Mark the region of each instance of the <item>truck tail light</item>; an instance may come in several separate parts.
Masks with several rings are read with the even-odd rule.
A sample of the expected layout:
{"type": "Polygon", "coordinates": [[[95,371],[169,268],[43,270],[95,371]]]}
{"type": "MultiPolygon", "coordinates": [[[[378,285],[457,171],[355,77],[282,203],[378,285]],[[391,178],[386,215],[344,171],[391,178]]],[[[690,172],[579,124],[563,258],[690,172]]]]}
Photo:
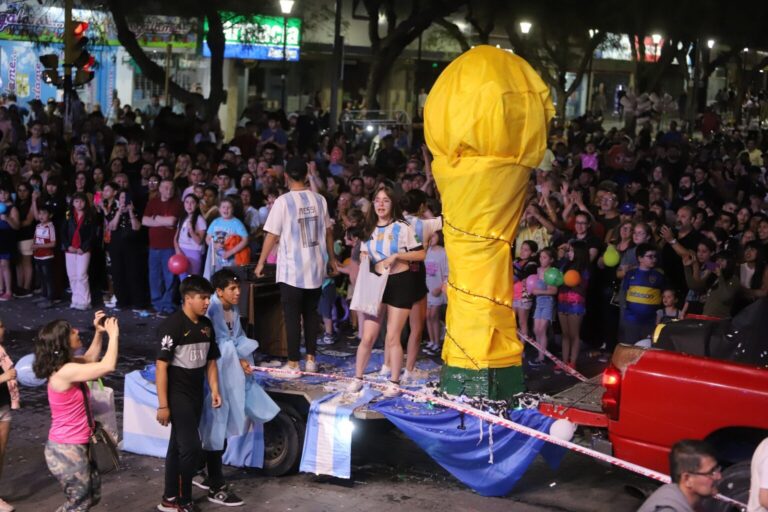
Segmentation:
{"type": "Polygon", "coordinates": [[[621,389],[622,374],[616,367],[611,364],[605,370],[602,377],[602,385],[605,389],[602,399],[602,408],[610,420],[618,421],[621,389]]]}

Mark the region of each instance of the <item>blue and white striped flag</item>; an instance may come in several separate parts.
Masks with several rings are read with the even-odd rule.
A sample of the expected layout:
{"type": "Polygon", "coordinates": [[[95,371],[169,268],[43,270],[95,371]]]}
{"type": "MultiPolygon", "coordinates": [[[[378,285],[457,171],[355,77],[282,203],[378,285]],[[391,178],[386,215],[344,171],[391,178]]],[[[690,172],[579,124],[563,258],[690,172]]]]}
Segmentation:
{"type": "Polygon", "coordinates": [[[337,392],[325,396],[313,402],[310,407],[305,436],[300,471],[318,474],[328,475],[340,478],[351,478],[351,457],[352,425],[350,418],[355,408],[368,403],[381,393],[368,387],[360,395],[337,392]]]}

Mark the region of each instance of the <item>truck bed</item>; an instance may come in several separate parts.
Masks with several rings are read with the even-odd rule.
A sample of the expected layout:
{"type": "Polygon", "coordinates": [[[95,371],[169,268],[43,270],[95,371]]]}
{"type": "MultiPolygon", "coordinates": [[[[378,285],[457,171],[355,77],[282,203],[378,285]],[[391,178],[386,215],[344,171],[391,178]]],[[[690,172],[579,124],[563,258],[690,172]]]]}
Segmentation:
{"type": "Polygon", "coordinates": [[[581,382],[539,403],[539,410],[548,416],[568,419],[575,423],[588,426],[603,427],[607,426],[607,419],[602,410],[601,400],[605,390],[602,385],[602,374],[598,374],[587,381],[581,382]]]}

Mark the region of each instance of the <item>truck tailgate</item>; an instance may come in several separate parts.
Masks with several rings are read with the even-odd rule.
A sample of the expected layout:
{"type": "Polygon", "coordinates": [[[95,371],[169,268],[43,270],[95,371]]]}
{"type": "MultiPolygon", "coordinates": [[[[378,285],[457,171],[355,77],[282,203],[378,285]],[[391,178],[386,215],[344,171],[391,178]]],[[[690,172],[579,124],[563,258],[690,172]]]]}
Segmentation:
{"type": "Polygon", "coordinates": [[[608,419],[602,411],[601,400],[605,390],[602,385],[602,373],[590,379],[577,384],[539,403],[539,410],[544,414],[556,418],[564,418],[576,424],[597,427],[608,427],[608,419]]]}

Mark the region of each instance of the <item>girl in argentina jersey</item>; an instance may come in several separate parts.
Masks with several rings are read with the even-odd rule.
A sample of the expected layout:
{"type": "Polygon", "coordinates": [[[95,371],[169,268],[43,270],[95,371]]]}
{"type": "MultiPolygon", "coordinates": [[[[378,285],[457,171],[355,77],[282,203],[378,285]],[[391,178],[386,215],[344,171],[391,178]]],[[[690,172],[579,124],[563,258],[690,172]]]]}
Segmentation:
{"type": "MultiPolygon", "coordinates": [[[[370,265],[375,272],[382,273],[388,270],[389,274],[379,310],[376,316],[363,315],[363,336],[357,352],[355,380],[349,384],[349,392],[357,392],[362,388],[363,382],[362,377],[369,361],[373,345],[378,336],[384,314],[386,311],[387,322],[385,347],[391,362],[391,381],[394,385],[385,391],[385,396],[395,396],[399,394],[398,389],[403,353],[400,341],[401,332],[407,320],[414,301],[415,273],[410,271],[410,263],[423,261],[426,253],[421,243],[417,241],[413,227],[405,221],[393,191],[390,187],[381,184],[375,193],[373,207],[368,211],[366,237],[361,246],[361,265],[370,265]]],[[[356,288],[355,293],[359,292],[360,288],[356,288]]]]}

